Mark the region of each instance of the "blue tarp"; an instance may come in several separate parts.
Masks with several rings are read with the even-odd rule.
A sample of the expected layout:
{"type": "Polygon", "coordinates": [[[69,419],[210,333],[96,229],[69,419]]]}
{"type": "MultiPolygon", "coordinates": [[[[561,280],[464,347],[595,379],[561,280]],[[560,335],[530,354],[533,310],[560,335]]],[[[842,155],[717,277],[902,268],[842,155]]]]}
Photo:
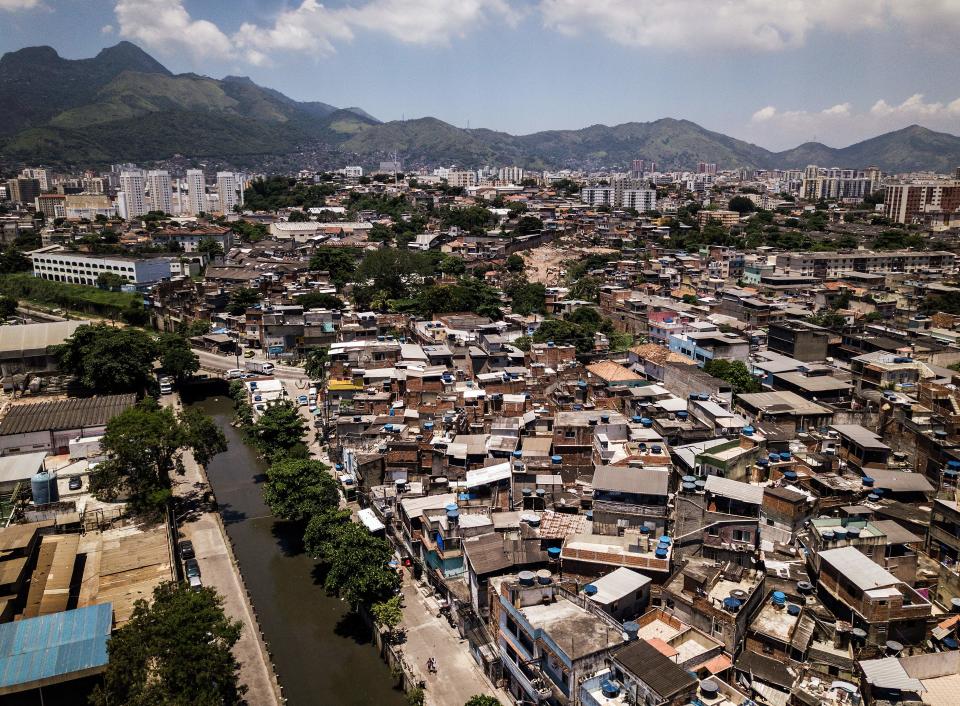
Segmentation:
{"type": "Polygon", "coordinates": [[[105,603],[0,625],[0,689],[6,689],[72,673],[104,666],[108,663],[107,644],[112,625],[112,604],[105,603]]]}

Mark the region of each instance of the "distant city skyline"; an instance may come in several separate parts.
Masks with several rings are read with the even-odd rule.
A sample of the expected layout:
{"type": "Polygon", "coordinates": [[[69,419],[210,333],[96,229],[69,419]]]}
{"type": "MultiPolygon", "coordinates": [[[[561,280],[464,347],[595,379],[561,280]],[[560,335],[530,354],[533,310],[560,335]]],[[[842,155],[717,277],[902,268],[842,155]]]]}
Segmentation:
{"type": "Polygon", "coordinates": [[[484,127],[516,134],[671,117],[690,119],[711,129],[775,150],[815,140],[836,148],[914,123],[960,135],[960,78],[954,70],[958,53],[950,38],[960,30],[960,3],[880,1],[868,5],[854,0],[792,2],[691,0],[680,5],[646,0],[609,0],[587,3],[572,0],[457,0],[350,0],[322,5],[314,0],[207,0],[92,0],[81,5],[72,0],[0,0],[0,52],[48,43],[69,59],[88,57],[123,38],[135,42],[175,72],[194,72],[214,76],[243,75],[295,98],[363,108],[383,121],[431,115],[461,127],[484,127]]]}

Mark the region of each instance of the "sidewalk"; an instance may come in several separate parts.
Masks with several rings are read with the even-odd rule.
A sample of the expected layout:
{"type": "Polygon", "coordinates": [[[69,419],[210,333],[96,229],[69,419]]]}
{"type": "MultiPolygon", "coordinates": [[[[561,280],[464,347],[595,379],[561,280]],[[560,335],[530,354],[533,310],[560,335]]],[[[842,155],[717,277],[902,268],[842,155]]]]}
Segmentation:
{"type": "MultiPolygon", "coordinates": [[[[260,629],[232,554],[220,519],[216,512],[191,511],[180,525],[180,537],[192,540],[201,572],[201,579],[204,585],[214,588],[223,598],[225,612],[230,618],[242,620],[243,626],[240,638],[234,648],[234,653],[240,665],[240,681],[248,686],[246,701],[252,706],[280,703],[278,685],[265,647],[260,636],[260,629]]],[[[183,457],[185,476],[174,478],[174,494],[185,499],[198,500],[209,486],[205,474],[188,450],[183,457]]],[[[168,396],[162,399],[163,406],[177,406],[176,397],[168,396]]]]}
{"type": "Polygon", "coordinates": [[[513,703],[506,693],[493,687],[471,655],[466,640],[461,639],[458,632],[443,618],[437,618],[439,607],[436,600],[421,595],[419,584],[410,577],[409,572],[404,572],[402,591],[404,602],[404,615],[402,627],[406,632],[406,641],[399,645],[405,660],[418,677],[426,683],[425,693],[427,706],[458,706],[467,702],[471,696],[479,694],[494,695],[504,706],[513,703]],[[437,674],[429,674],[425,663],[431,656],[437,659],[437,674]]]}

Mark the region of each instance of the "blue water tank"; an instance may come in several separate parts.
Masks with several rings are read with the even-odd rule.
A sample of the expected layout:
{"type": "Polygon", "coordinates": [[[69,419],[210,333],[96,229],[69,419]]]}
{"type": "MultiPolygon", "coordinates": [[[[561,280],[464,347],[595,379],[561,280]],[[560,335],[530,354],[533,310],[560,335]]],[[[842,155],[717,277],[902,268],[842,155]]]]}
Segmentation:
{"type": "Polygon", "coordinates": [[[31,477],[31,486],[32,496],[35,504],[42,505],[54,502],[58,502],[59,496],[55,472],[50,472],[42,470],[31,477]]]}
{"type": "Polygon", "coordinates": [[[667,559],[667,549],[662,549],[658,547],[655,552],[655,557],[658,559],[667,559]]]}
{"type": "Polygon", "coordinates": [[[679,411],[676,415],[679,420],[685,420],[688,418],[689,414],[687,411],[679,411]]]}
{"type": "Polygon", "coordinates": [[[562,463],[562,457],[558,455],[555,455],[551,457],[551,461],[553,465],[558,465],[562,463]]]}
{"type": "Polygon", "coordinates": [[[791,459],[791,453],[788,451],[784,451],[786,452],[781,452],[779,455],[780,459],[784,461],[787,461],[791,459]]]}
{"type": "Polygon", "coordinates": [[[516,458],[521,458],[522,456],[522,451],[520,450],[516,450],[512,452],[513,457],[516,458]]]}
{"type": "Polygon", "coordinates": [[[588,596],[592,596],[598,594],[598,589],[595,585],[591,584],[587,584],[584,588],[584,593],[588,596]]]}
{"type": "Polygon", "coordinates": [[[770,453],[768,457],[769,457],[769,461],[775,462],[779,462],[780,458],[779,454],[775,453],[770,453]]]}
{"type": "Polygon", "coordinates": [[[774,591],[772,595],[772,599],[774,604],[780,605],[784,605],[786,601],[786,596],[784,592],[780,591],[774,591]]]}
{"type": "Polygon", "coordinates": [[[548,558],[553,559],[559,559],[561,554],[561,547],[549,547],[547,550],[548,558]]]}
{"type": "Polygon", "coordinates": [[[748,426],[743,427],[742,432],[743,435],[749,436],[753,435],[754,431],[754,427],[748,425],[748,426]]]}
{"type": "Polygon", "coordinates": [[[789,481],[793,481],[797,480],[798,476],[796,472],[792,471],[785,471],[783,474],[784,478],[789,481]]]}
{"type": "Polygon", "coordinates": [[[861,480],[863,486],[868,487],[873,487],[875,481],[872,477],[868,476],[863,476],[861,480]]]}

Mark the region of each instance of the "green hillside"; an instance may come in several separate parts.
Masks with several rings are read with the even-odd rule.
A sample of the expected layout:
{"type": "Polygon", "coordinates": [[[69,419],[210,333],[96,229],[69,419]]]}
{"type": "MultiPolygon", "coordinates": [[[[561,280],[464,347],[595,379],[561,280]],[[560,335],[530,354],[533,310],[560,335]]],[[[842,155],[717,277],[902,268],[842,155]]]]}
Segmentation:
{"type": "Polygon", "coordinates": [[[381,123],[359,108],[339,109],[323,102],[299,102],[244,77],[230,76],[220,80],[193,74],[174,75],[133,44],[122,42],[90,59],[66,60],[49,47],[32,47],[3,55],[0,64],[0,159],[78,165],[115,161],[164,159],[178,154],[196,157],[229,157],[290,154],[300,149],[340,149],[344,159],[372,165],[396,151],[408,166],[452,164],[468,167],[511,163],[529,168],[629,168],[634,158],[656,161],[662,169],[691,169],[700,161],[714,162],[721,168],[802,168],[808,164],[862,168],[873,164],[888,172],[929,169],[948,173],[960,164],[960,138],[914,126],[839,149],[812,142],[778,153],[704,128],[687,120],[665,119],[612,126],[596,125],[577,130],[556,130],[518,136],[486,129],[463,129],[431,117],[381,123]]]}

